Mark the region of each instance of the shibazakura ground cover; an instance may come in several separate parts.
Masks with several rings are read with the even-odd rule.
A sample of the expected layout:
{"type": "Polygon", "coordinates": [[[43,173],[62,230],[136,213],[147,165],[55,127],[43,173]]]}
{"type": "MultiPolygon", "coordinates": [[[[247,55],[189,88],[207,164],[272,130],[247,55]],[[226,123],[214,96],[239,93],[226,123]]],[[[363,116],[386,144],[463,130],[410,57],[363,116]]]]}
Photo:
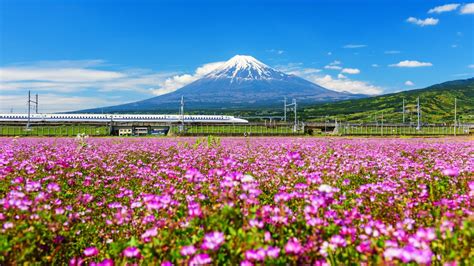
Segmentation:
{"type": "Polygon", "coordinates": [[[474,142],[466,138],[425,139],[249,138],[202,139],[190,138],[131,139],[105,138],[98,139],[38,138],[0,138],[0,264],[21,264],[122,265],[136,263],[144,265],[223,264],[233,265],[356,264],[473,264],[474,142]]]}

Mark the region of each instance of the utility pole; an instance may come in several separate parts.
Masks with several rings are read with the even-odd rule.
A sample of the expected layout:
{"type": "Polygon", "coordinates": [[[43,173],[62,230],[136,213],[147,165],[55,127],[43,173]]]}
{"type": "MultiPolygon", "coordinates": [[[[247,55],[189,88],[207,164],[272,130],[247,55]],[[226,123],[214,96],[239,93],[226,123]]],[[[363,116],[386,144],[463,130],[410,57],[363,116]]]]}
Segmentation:
{"type": "Polygon", "coordinates": [[[405,98],[403,98],[402,107],[403,120],[403,124],[405,124],[405,98]]]}
{"type": "Polygon", "coordinates": [[[297,108],[296,99],[293,99],[294,109],[294,130],[296,133],[297,129],[297,108]]]}
{"type": "Polygon", "coordinates": [[[38,94],[36,94],[35,109],[36,114],[38,114],[38,94]]]}
{"type": "Polygon", "coordinates": [[[455,98],[454,107],[454,136],[456,136],[456,132],[457,120],[457,98],[455,98]]]}
{"type": "Polygon", "coordinates": [[[287,119],[287,99],[288,98],[284,97],[284,120],[286,123],[287,119]]]}
{"type": "Polygon", "coordinates": [[[420,125],[421,121],[420,122],[421,115],[420,104],[419,97],[417,97],[417,130],[420,130],[421,128],[421,123],[420,125]]]}
{"type": "Polygon", "coordinates": [[[28,119],[26,128],[29,129],[30,127],[30,110],[31,94],[29,89],[28,94],[28,99],[27,103],[28,111],[28,119]]]}
{"type": "Polygon", "coordinates": [[[383,115],[383,111],[382,110],[381,123],[381,136],[383,136],[383,126],[384,120],[382,119],[384,119],[383,115]]]}
{"type": "Polygon", "coordinates": [[[293,99],[291,104],[286,104],[286,96],[285,99],[285,106],[284,111],[285,109],[284,116],[286,122],[286,115],[287,117],[286,109],[291,106],[295,109],[293,109],[294,113],[294,131],[298,130],[297,129],[297,106],[296,99],[293,99]]]}
{"type": "Polygon", "coordinates": [[[184,131],[184,96],[182,96],[181,99],[180,107],[180,111],[182,126],[181,131],[184,131]]]}
{"type": "Polygon", "coordinates": [[[27,103],[28,111],[28,119],[26,128],[28,129],[30,128],[31,116],[31,103],[35,103],[36,107],[36,113],[38,113],[38,94],[36,94],[36,101],[31,100],[31,92],[29,89],[28,94],[28,99],[27,103]]]}

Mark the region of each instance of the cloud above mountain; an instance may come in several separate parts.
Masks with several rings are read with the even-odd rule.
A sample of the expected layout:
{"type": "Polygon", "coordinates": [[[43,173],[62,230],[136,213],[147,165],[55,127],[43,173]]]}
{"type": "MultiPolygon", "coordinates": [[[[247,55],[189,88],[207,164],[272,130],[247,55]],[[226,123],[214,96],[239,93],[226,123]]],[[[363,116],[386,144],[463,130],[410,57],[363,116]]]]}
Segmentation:
{"type": "Polygon", "coordinates": [[[461,9],[460,13],[463,14],[474,14],[474,3],[467,3],[469,4],[465,4],[461,9]]]}
{"type": "Polygon", "coordinates": [[[429,10],[428,13],[441,13],[453,11],[457,9],[460,5],[461,4],[446,4],[444,5],[435,7],[429,10]]]}
{"type": "Polygon", "coordinates": [[[439,20],[440,19],[432,18],[432,17],[424,19],[420,19],[413,17],[409,17],[407,20],[407,22],[423,27],[426,26],[433,26],[438,24],[439,20]]]}
{"type": "Polygon", "coordinates": [[[322,76],[315,76],[309,77],[309,80],[317,84],[326,88],[340,92],[346,92],[362,94],[375,95],[381,94],[383,92],[383,88],[371,84],[367,82],[349,79],[344,76],[340,76],[336,79],[329,75],[322,76]]]}
{"type": "Polygon", "coordinates": [[[405,61],[400,61],[399,63],[388,65],[391,67],[401,67],[408,68],[425,67],[431,67],[432,65],[432,63],[428,62],[422,62],[414,60],[403,60],[405,61]]]}
{"type": "Polygon", "coordinates": [[[343,68],[341,71],[341,73],[352,74],[359,74],[360,72],[360,70],[356,68],[343,68]]]}
{"type": "Polygon", "coordinates": [[[347,44],[343,46],[343,48],[347,49],[351,49],[364,48],[368,46],[365,44],[347,44]]]}
{"type": "Polygon", "coordinates": [[[199,67],[195,70],[193,74],[188,74],[174,75],[159,83],[157,88],[153,89],[153,94],[157,96],[169,93],[175,91],[180,88],[201,78],[205,75],[211,72],[226,62],[224,61],[220,62],[214,62],[205,64],[199,67]]]}

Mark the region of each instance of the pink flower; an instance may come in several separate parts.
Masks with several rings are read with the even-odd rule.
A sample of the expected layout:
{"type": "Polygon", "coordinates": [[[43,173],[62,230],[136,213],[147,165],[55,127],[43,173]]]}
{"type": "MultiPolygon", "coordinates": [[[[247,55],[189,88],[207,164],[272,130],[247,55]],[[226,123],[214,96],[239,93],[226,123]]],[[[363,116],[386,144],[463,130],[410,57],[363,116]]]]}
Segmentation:
{"type": "Polygon", "coordinates": [[[297,238],[293,237],[289,239],[289,240],[285,246],[285,252],[288,254],[294,254],[296,255],[301,253],[303,249],[303,248],[297,238]]]}
{"type": "Polygon", "coordinates": [[[49,183],[47,186],[48,193],[49,192],[59,192],[61,190],[60,186],[56,183],[49,183]]]}
{"type": "Polygon", "coordinates": [[[360,253],[367,253],[371,252],[372,248],[371,250],[371,242],[369,241],[364,241],[360,243],[356,248],[356,250],[360,253]]]}
{"type": "Polygon", "coordinates": [[[185,176],[186,179],[191,182],[197,182],[201,181],[204,177],[203,174],[199,172],[200,171],[194,168],[191,168],[186,171],[185,176]]]}
{"type": "Polygon", "coordinates": [[[459,170],[455,168],[447,168],[442,171],[442,174],[447,176],[454,177],[458,176],[459,174],[459,170]]]}
{"type": "Polygon", "coordinates": [[[297,152],[291,152],[291,151],[287,153],[287,156],[286,156],[289,161],[293,161],[301,159],[301,157],[299,153],[297,152]]]}
{"type": "Polygon", "coordinates": [[[180,253],[182,256],[186,256],[193,255],[196,251],[196,247],[195,249],[194,245],[190,245],[188,246],[183,246],[181,249],[180,253]]]}
{"type": "Polygon", "coordinates": [[[69,266],[79,266],[83,265],[84,260],[83,259],[79,257],[80,258],[73,257],[69,262],[69,266]]]}
{"type": "Polygon", "coordinates": [[[128,247],[123,250],[123,255],[128,258],[139,258],[141,256],[140,251],[137,247],[128,247]]]}
{"type": "Polygon", "coordinates": [[[266,253],[268,257],[273,258],[277,258],[279,256],[280,248],[276,247],[269,246],[266,250],[266,253]]]}
{"type": "Polygon", "coordinates": [[[225,240],[224,235],[223,233],[219,232],[212,232],[205,235],[204,240],[202,246],[203,249],[213,250],[217,250],[224,241],[225,240]]]}
{"type": "Polygon", "coordinates": [[[345,239],[341,236],[339,235],[335,235],[331,237],[330,243],[337,247],[345,247],[347,243],[345,239]]]}
{"type": "Polygon", "coordinates": [[[84,255],[84,256],[88,257],[95,256],[99,253],[99,250],[95,247],[89,247],[85,249],[83,253],[84,255]]]}
{"type": "Polygon", "coordinates": [[[200,217],[202,215],[202,211],[200,207],[199,203],[195,202],[190,202],[188,205],[188,215],[192,218],[196,217],[200,217]]]}
{"type": "Polygon", "coordinates": [[[266,255],[266,251],[262,248],[261,248],[257,250],[249,250],[245,252],[245,258],[250,261],[263,261],[266,255]]]}
{"type": "Polygon", "coordinates": [[[148,239],[148,238],[156,236],[158,232],[156,227],[153,227],[153,228],[146,230],[141,236],[142,239],[148,239]]]}
{"type": "Polygon", "coordinates": [[[247,260],[245,260],[241,262],[240,265],[241,266],[251,266],[255,265],[251,262],[247,260]]]}
{"type": "Polygon", "coordinates": [[[197,254],[189,261],[189,265],[191,266],[204,265],[209,264],[212,262],[212,258],[207,254],[197,254]]]}
{"type": "Polygon", "coordinates": [[[97,264],[97,266],[114,266],[114,261],[111,259],[104,259],[104,260],[97,264]]]}
{"type": "Polygon", "coordinates": [[[5,229],[9,229],[14,227],[14,224],[11,222],[6,222],[3,224],[3,228],[5,229]]]}

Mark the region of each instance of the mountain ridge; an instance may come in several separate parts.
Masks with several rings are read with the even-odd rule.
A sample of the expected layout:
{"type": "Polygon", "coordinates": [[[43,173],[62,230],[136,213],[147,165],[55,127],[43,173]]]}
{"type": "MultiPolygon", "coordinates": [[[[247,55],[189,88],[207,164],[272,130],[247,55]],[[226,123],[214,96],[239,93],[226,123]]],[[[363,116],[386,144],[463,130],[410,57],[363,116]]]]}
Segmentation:
{"type": "Polygon", "coordinates": [[[405,99],[406,121],[415,119],[416,107],[416,98],[420,97],[420,102],[422,114],[422,120],[432,122],[452,122],[454,118],[454,98],[458,99],[457,109],[458,115],[458,119],[462,121],[474,122],[474,85],[474,76],[472,78],[448,81],[433,85],[423,88],[381,95],[371,97],[362,99],[346,100],[338,102],[313,105],[305,107],[301,115],[308,120],[318,121],[319,117],[327,115],[330,119],[335,119],[356,122],[374,122],[377,115],[379,120],[383,112],[385,121],[397,122],[401,122],[403,117],[402,114],[403,99],[405,99]]]}
{"type": "Polygon", "coordinates": [[[84,110],[80,112],[142,112],[165,111],[176,111],[179,106],[180,98],[184,96],[187,110],[206,109],[215,109],[242,108],[266,106],[278,106],[282,104],[283,97],[296,98],[299,103],[313,103],[365,97],[365,95],[332,91],[297,76],[287,74],[272,68],[250,56],[242,55],[236,55],[201,78],[173,92],[140,101],[114,106],[84,110]]]}

